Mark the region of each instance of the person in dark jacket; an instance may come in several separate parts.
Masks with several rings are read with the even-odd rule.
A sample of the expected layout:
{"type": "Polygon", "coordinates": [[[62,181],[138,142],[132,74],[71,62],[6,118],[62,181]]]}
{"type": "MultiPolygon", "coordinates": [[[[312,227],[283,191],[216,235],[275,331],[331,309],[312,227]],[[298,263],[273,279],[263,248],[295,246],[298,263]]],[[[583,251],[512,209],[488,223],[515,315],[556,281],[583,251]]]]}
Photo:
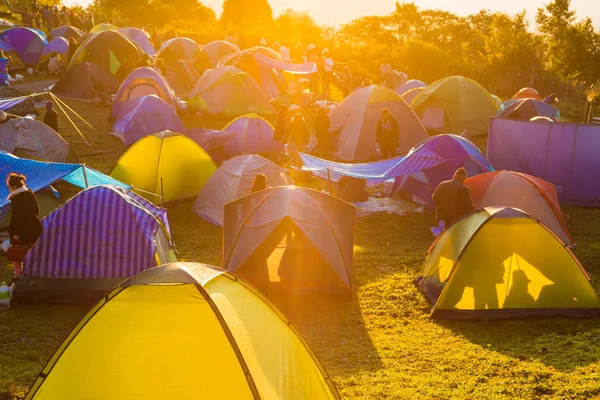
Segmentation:
{"type": "Polygon", "coordinates": [[[467,177],[466,169],[460,168],[456,170],[452,180],[441,182],[433,194],[433,200],[436,206],[436,219],[444,221],[446,229],[465,215],[474,210],[474,206],[471,197],[469,188],[464,183],[467,177]]]}
{"type": "Polygon", "coordinates": [[[276,121],[274,129],[274,140],[284,144],[287,138],[287,131],[289,123],[288,110],[287,105],[282,105],[279,110],[276,121]]]}
{"type": "Polygon", "coordinates": [[[382,155],[384,159],[396,157],[396,149],[399,143],[399,125],[396,119],[391,114],[388,109],[383,109],[381,114],[382,118],[378,121],[376,137],[376,140],[380,147],[382,155]]]}
{"type": "Polygon", "coordinates": [[[67,64],[69,64],[71,60],[72,59],[79,48],[79,45],[75,39],[71,37],[69,40],[68,51],[68,59],[67,64]]]}
{"type": "Polygon", "coordinates": [[[293,118],[290,124],[289,129],[289,134],[291,149],[291,154],[296,155],[300,152],[305,152],[309,142],[309,135],[308,126],[302,115],[298,112],[293,118]]]}
{"type": "Polygon", "coordinates": [[[328,135],[330,127],[330,119],[326,112],[326,108],[320,108],[316,117],[314,123],[319,155],[325,159],[329,153],[328,144],[329,139],[328,135]]]}
{"type": "Polygon", "coordinates": [[[58,132],[59,126],[59,118],[58,113],[54,110],[53,106],[53,102],[49,101],[46,104],[46,109],[47,109],[46,113],[44,117],[44,123],[51,128],[56,132],[58,132]]]}
{"type": "MultiPolygon", "coordinates": [[[[27,251],[35,244],[43,232],[43,228],[39,218],[39,206],[35,194],[25,186],[26,177],[12,172],[7,178],[6,183],[10,192],[9,199],[12,207],[11,218],[8,230],[10,237],[10,243],[13,245],[20,245],[27,251]]],[[[17,277],[21,274],[22,266],[22,261],[13,260],[14,276],[17,277]]]]}

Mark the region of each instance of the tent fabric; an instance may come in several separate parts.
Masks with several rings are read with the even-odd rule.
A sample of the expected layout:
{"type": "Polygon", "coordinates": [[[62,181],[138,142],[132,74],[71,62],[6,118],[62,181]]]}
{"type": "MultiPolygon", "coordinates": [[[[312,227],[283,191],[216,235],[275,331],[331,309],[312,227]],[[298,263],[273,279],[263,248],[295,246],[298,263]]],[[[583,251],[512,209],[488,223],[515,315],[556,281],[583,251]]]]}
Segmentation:
{"type": "Polygon", "coordinates": [[[427,84],[419,80],[416,80],[412,79],[407,81],[396,91],[397,94],[401,96],[408,92],[409,91],[414,89],[423,88],[427,87],[427,84]]]}
{"type": "Polygon", "coordinates": [[[67,41],[72,38],[78,41],[84,34],[80,29],[73,26],[64,25],[53,30],[48,34],[49,38],[54,38],[61,37],[67,39],[67,41]]]}
{"type": "MultiPolygon", "coordinates": [[[[226,204],[224,208],[224,247],[223,268],[242,276],[246,273],[253,277],[267,272],[254,270],[272,268],[263,260],[253,263],[245,271],[243,268],[247,262],[257,258],[259,247],[275,239],[275,243],[265,252],[269,255],[285,235],[289,237],[290,227],[296,228],[295,233],[303,238],[303,243],[290,258],[301,257],[310,248],[316,251],[325,263],[303,263],[293,266],[294,270],[285,274],[293,277],[289,280],[285,281],[281,267],[279,271],[279,280],[287,285],[309,286],[328,285],[324,282],[305,282],[303,274],[313,268],[330,269],[343,288],[352,289],[352,261],[356,210],[354,206],[332,196],[309,189],[292,186],[285,186],[256,192],[226,204]],[[274,232],[280,235],[273,237],[274,232]]],[[[277,281],[277,277],[264,277],[269,282],[277,281]]],[[[257,285],[266,283],[252,279],[257,285]]],[[[286,251],[291,248],[288,242],[286,251]]]]}
{"type": "MultiPolygon", "coordinates": [[[[0,176],[8,176],[9,173],[13,172],[27,176],[27,185],[29,189],[35,192],[61,179],[75,186],[82,188],[100,185],[111,185],[129,188],[130,187],[97,171],[81,164],[54,163],[37,161],[20,158],[6,152],[0,150],[0,176]]],[[[10,204],[8,200],[9,192],[6,185],[0,185],[0,214],[5,211],[7,206],[10,204]]]]}
{"type": "Polygon", "coordinates": [[[454,76],[441,79],[423,89],[416,97],[410,105],[421,119],[425,127],[437,133],[441,130],[441,133],[461,134],[466,131],[471,136],[485,135],[488,131],[488,120],[497,114],[496,103],[488,92],[478,83],[470,79],[460,76],[454,76]]]}
{"type": "Polygon", "coordinates": [[[424,88],[415,88],[407,91],[401,95],[402,99],[408,104],[410,105],[415,98],[420,94],[423,89],[424,88]]]}
{"type": "Polygon", "coordinates": [[[222,60],[220,64],[222,66],[228,65],[240,67],[237,65],[244,56],[245,55],[251,55],[258,66],[264,68],[280,71],[287,72],[294,74],[305,75],[318,72],[316,64],[313,62],[298,64],[286,63],[278,59],[264,55],[260,52],[249,49],[240,51],[237,53],[231,53],[222,60]]]}
{"type": "Polygon", "coordinates": [[[422,140],[427,137],[427,133],[418,118],[409,106],[391,89],[381,86],[369,86],[358,90],[354,92],[339,103],[330,113],[331,124],[329,133],[333,146],[336,150],[335,157],[342,161],[364,162],[380,156],[376,146],[376,136],[377,124],[381,116],[381,111],[386,107],[397,120],[400,128],[400,135],[399,146],[397,150],[399,154],[405,153],[422,140]]]}
{"type": "Polygon", "coordinates": [[[598,184],[598,172],[600,168],[600,161],[597,156],[600,152],[600,143],[597,139],[600,134],[600,126],[557,122],[530,122],[495,118],[490,121],[490,133],[488,139],[488,154],[490,162],[498,169],[510,170],[525,173],[555,184],[561,204],[600,207],[600,184],[598,184]]]}
{"type": "Polygon", "coordinates": [[[183,37],[179,37],[168,40],[163,43],[156,56],[164,61],[165,65],[172,66],[176,61],[181,60],[194,61],[202,51],[201,47],[196,42],[191,39],[183,37]]]}
{"type": "Polygon", "coordinates": [[[153,45],[150,37],[149,33],[141,29],[133,27],[128,27],[124,28],[119,28],[118,31],[130,38],[133,41],[147,54],[151,56],[156,55],[156,50],[153,45]]]}
{"type": "Polygon", "coordinates": [[[194,62],[186,60],[177,60],[169,67],[165,78],[174,91],[178,93],[189,93],[194,87],[202,75],[199,68],[194,62]]]}
{"type": "Polygon", "coordinates": [[[0,40],[0,51],[1,49],[4,53],[8,53],[15,52],[16,55],[16,53],[15,49],[10,45],[3,40],[0,40]]]}
{"type": "Polygon", "coordinates": [[[223,130],[226,132],[235,133],[235,137],[231,140],[227,141],[224,146],[225,153],[232,157],[241,154],[271,154],[280,153],[283,147],[281,142],[274,140],[274,128],[269,122],[256,114],[248,114],[237,118],[230,122],[223,130]]]}
{"type": "Polygon", "coordinates": [[[188,106],[204,113],[221,116],[238,116],[250,113],[255,113],[261,115],[272,115],[276,113],[274,108],[264,95],[256,82],[246,72],[234,67],[221,67],[205,71],[189,95],[188,106]]]}
{"type": "Polygon", "coordinates": [[[238,46],[230,42],[221,40],[217,40],[206,44],[201,47],[204,53],[208,58],[213,68],[217,67],[220,59],[232,53],[235,53],[240,51],[238,46]]]}
{"type": "Polygon", "coordinates": [[[441,182],[452,179],[454,172],[459,168],[465,168],[469,177],[495,170],[490,163],[479,149],[470,141],[460,136],[446,134],[429,138],[420,143],[417,147],[410,151],[403,162],[392,172],[396,176],[392,185],[391,192],[409,195],[414,202],[432,209],[435,207],[432,198],[433,193],[441,182]]]}
{"type": "Polygon", "coordinates": [[[267,177],[267,187],[288,186],[288,180],[280,167],[271,161],[258,155],[248,154],[232,158],[220,166],[210,178],[197,198],[193,208],[194,213],[209,222],[217,226],[223,226],[224,210],[225,204],[249,194],[252,188],[257,175],[262,174],[267,177]]]}
{"type": "Polygon", "coordinates": [[[0,110],[19,116],[35,115],[39,114],[31,97],[26,96],[17,90],[7,86],[0,86],[0,110]]]}
{"type": "Polygon", "coordinates": [[[29,67],[37,64],[42,53],[47,43],[47,41],[43,33],[34,29],[22,27],[17,27],[6,30],[0,34],[0,38],[14,49],[25,66],[29,67]]]}
{"type": "Polygon", "coordinates": [[[91,34],[104,32],[105,31],[116,31],[119,29],[116,25],[108,23],[102,23],[95,25],[90,31],[91,34]]]}
{"type": "Polygon", "coordinates": [[[145,136],[153,133],[168,130],[179,132],[185,131],[185,127],[171,105],[168,104],[159,97],[152,95],[148,95],[136,99],[128,103],[122,110],[112,127],[110,134],[118,138],[127,146],[129,146],[145,136]]]}
{"type": "Polygon", "coordinates": [[[288,66],[272,56],[264,55],[264,49],[261,53],[261,48],[250,48],[237,53],[233,53],[221,59],[219,66],[233,66],[247,73],[254,79],[268,99],[275,99],[285,92],[285,87],[276,71],[283,71],[283,68],[300,71],[305,70],[305,73],[311,73],[317,66],[305,65],[301,65],[297,67],[291,64],[288,66]]]}
{"type": "Polygon", "coordinates": [[[158,247],[157,234],[167,238],[168,248],[172,249],[166,210],[155,206],[128,190],[109,186],[97,186],[82,191],[41,221],[45,231],[25,258],[23,276],[16,288],[17,301],[29,303],[43,301],[64,302],[71,296],[78,300],[77,294],[64,289],[70,284],[75,292],[79,289],[88,296],[90,290],[96,291],[98,298],[114,287],[116,280],[124,280],[154,265],[174,261],[172,250],[164,252],[158,247]],[[54,284],[63,279],[63,284],[54,284]]]}
{"type": "Polygon", "coordinates": [[[91,62],[84,62],[67,69],[65,73],[52,88],[52,93],[74,99],[90,100],[95,98],[99,98],[101,91],[107,94],[112,94],[116,93],[119,87],[119,82],[117,78],[108,71],[91,62]]]}
{"type": "Polygon", "coordinates": [[[26,117],[22,118],[12,119],[4,123],[0,124],[0,150],[12,153],[17,152],[30,158],[46,161],[55,162],[62,162],[66,161],[69,154],[69,146],[61,136],[45,124],[32,118],[26,117]]]}
{"type": "Polygon", "coordinates": [[[94,397],[98,399],[173,398],[185,400],[198,398],[200,382],[202,397],[214,399],[340,399],[329,376],[293,325],[268,300],[249,284],[218,268],[202,264],[174,263],[147,270],[117,286],[87,314],[69,335],[37,377],[26,398],[39,400],[61,398],[68,400],[94,397]],[[89,363],[89,368],[81,369],[81,362],[89,363]],[[122,379],[125,373],[131,379],[122,379]],[[175,340],[163,340],[172,336],[175,340]]]}
{"type": "Polygon", "coordinates": [[[51,40],[45,47],[39,59],[39,63],[45,62],[50,59],[52,53],[56,53],[63,61],[66,65],[67,58],[69,53],[68,47],[69,47],[67,39],[60,37],[58,37],[51,40]]]}
{"type": "Polygon", "coordinates": [[[176,101],[174,96],[168,83],[162,75],[154,69],[147,67],[141,67],[133,71],[122,83],[112,104],[112,108],[111,117],[115,118],[119,116],[123,109],[129,102],[141,97],[148,95],[156,95],[170,105],[174,106],[176,101]]]}
{"type": "Polygon", "coordinates": [[[121,33],[113,30],[104,30],[90,36],[79,48],[72,58],[67,69],[72,69],[77,65],[86,62],[90,62],[95,64],[116,77],[119,83],[136,68],[137,68],[142,57],[143,51],[137,44],[121,33]]]}
{"type": "Polygon", "coordinates": [[[539,94],[538,91],[532,88],[528,87],[527,87],[520,90],[513,97],[513,99],[532,99],[540,101],[542,100],[542,98],[539,94]]]}
{"type": "Polygon", "coordinates": [[[442,234],[430,250],[422,270],[421,288],[434,304],[432,316],[437,318],[454,319],[485,318],[485,319],[552,316],[581,317],[600,317],[598,299],[589,281],[589,277],[577,259],[559,238],[537,220],[520,210],[504,207],[481,209],[465,217],[442,234]]]}
{"type": "Polygon", "coordinates": [[[468,178],[464,183],[469,187],[472,199],[476,209],[505,206],[522,210],[540,221],[560,238],[564,242],[569,245],[573,243],[562,214],[555,185],[529,175],[511,171],[494,171],[468,178]]]}
{"type": "Polygon", "coordinates": [[[528,121],[539,116],[547,117],[555,121],[559,119],[559,110],[549,104],[529,98],[525,99],[519,99],[512,101],[501,110],[498,112],[497,117],[502,118],[515,119],[528,121]]]}
{"type": "Polygon", "coordinates": [[[135,143],[121,158],[112,172],[111,177],[126,183],[141,191],[143,196],[156,204],[165,203],[197,196],[216,169],[215,164],[205,151],[189,138],[182,134],[168,131],[164,131],[146,136],[135,143]]]}

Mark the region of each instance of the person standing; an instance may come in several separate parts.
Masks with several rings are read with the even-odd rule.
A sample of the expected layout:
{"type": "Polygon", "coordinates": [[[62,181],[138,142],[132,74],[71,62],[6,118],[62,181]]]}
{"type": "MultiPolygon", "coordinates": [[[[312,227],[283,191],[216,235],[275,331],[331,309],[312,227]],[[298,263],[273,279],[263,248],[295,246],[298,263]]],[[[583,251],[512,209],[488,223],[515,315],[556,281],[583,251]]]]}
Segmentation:
{"type": "Polygon", "coordinates": [[[75,38],[71,37],[69,40],[68,51],[68,58],[67,65],[70,63],[71,59],[72,59],[79,48],[79,46],[75,38]]]}
{"type": "Polygon", "coordinates": [[[308,126],[302,115],[300,113],[296,113],[291,122],[289,128],[289,135],[291,147],[290,152],[291,154],[296,155],[300,152],[306,151],[309,141],[309,135],[308,126]]]}
{"type": "Polygon", "coordinates": [[[279,47],[279,51],[281,55],[281,60],[286,63],[290,63],[291,61],[290,50],[288,46],[287,42],[283,42],[282,46],[279,47]]]}
{"type": "Polygon", "coordinates": [[[378,121],[376,137],[376,140],[380,147],[383,159],[396,157],[396,150],[399,140],[399,125],[396,119],[391,114],[388,109],[383,109],[381,114],[382,118],[378,121]]]}
{"type": "Polygon", "coordinates": [[[343,69],[342,87],[343,95],[344,98],[348,97],[352,92],[353,87],[354,83],[352,72],[350,66],[346,65],[343,69]]]}
{"type": "Polygon", "coordinates": [[[27,7],[23,10],[16,10],[20,15],[21,13],[22,23],[23,26],[28,28],[32,28],[33,22],[33,15],[30,11],[28,7],[27,7]]]}
{"type": "Polygon", "coordinates": [[[328,143],[329,139],[330,119],[327,113],[325,108],[320,108],[316,117],[314,123],[319,155],[323,158],[327,158],[329,152],[329,148],[328,143]]]}
{"type": "Polygon", "coordinates": [[[59,124],[59,120],[58,113],[54,110],[52,101],[48,101],[46,104],[46,109],[47,109],[46,113],[44,117],[44,122],[47,126],[51,128],[56,132],[58,133],[59,124]]]}
{"type": "Polygon", "coordinates": [[[37,28],[37,29],[41,29],[40,16],[40,10],[36,0],[33,0],[32,3],[31,12],[33,20],[33,26],[37,28]]]}
{"type": "Polygon", "coordinates": [[[469,188],[464,183],[467,177],[466,169],[462,168],[458,168],[455,172],[452,180],[442,182],[437,187],[433,195],[433,200],[436,206],[436,219],[444,221],[446,229],[465,215],[474,210],[474,206],[471,197],[469,188]]]}
{"type": "Polygon", "coordinates": [[[334,63],[330,56],[329,49],[325,48],[322,53],[323,73],[323,78],[325,90],[325,93],[330,94],[330,86],[333,81],[334,75],[333,73],[334,63]]]}
{"type": "Polygon", "coordinates": [[[289,125],[288,109],[287,105],[282,105],[279,110],[276,121],[274,129],[274,140],[284,144],[287,138],[288,125],[289,125]]]}
{"type": "Polygon", "coordinates": [[[158,51],[162,45],[162,38],[161,36],[156,29],[153,32],[151,39],[155,49],[158,51]]]}
{"type": "MultiPolygon", "coordinates": [[[[21,256],[8,260],[13,262],[14,276],[19,277],[21,273],[23,260],[22,256],[37,242],[43,231],[43,227],[39,218],[39,206],[35,194],[25,186],[26,177],[15,173],[10,173],[7,178],[6,183],[10,192],[9,199],[12,207],[11,218],[8,230],[10,237],[11,246],[20,246],[23,250],[21,256]]],[[[8,254],[11,254],[10,249],[8,254]]]]}
{"type": "Polygon", "coordinates": [[[41,11],[42,17],[44,21],[47,28],[48,32],[51,32],[54,28],[52,13],[48,5],[45,5],[41,11]]]}

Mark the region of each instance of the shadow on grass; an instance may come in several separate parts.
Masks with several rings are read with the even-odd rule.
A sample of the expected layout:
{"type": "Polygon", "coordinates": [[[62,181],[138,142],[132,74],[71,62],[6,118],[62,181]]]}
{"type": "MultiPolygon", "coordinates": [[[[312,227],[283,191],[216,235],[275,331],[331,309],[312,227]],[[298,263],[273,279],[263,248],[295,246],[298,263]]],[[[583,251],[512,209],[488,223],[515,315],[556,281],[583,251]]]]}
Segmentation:
{"type": "Polygon", "coordinates": [[[509,321],[471,321],[467,322],[451,321],[440,322],[441,325],[464,337],[471,342],[487,349],[495,351],[522,361],[537,361],[567,373],[581,367],[596,363],[600,360],[600,320],[574,320],[559,318],[548,319],[509,321]]]}

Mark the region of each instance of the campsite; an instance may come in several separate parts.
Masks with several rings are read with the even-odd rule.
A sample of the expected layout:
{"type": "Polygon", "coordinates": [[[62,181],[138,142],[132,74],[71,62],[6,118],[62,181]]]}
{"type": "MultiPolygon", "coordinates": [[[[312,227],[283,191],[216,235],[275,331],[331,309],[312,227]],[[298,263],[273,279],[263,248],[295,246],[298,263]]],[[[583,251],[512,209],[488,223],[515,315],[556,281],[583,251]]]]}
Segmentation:
{"type": "MultiPolygon", "coordinates": [[[[162,398],[283,399],[579,399],[600,397],[600,161],[600,96],[592,67],[568,78],[555,71],[525,67],[494,81],[479,71],[435,66],[435,60],[416,67],[403,60],[414,45],[389,44],[395,51],[383,59],[377,47],[350,50],[347,34],[366,41],[355,23],[397,24],[401,12],[416,12],[425,20],[439,11],[397,2],[391,19],[350,21],[341,28],[338,39],[315,39],[311,30],[277,28],[293,37],[306,36],[302,55],[276,37],[263,38],[258,27],[235,31],[194,28],[191,21],[204,19],[202,2],[182,27],[158,26],[156,14],[177,11],[156,1],[148,3],[147,21],[141,22],[130,5],[98,0],[87,8],[65,8],[73,25],[25,27],[28,17],[10,6],[0,20],[15,25],[0,30],[0,65],[9,77],[0,93],[0,170],[5,177],[14,172],[25,184],[15,187],[10,179],[0,189],[0,232],[3,243],[0,262],[0,399],[162,398]],[[13,220],[23,215],[16,200],[25,192],[35,194],[40,232],[33,243],[15,241],[13,220]],[[466,191],[470,208],[463,212],[456,198],[445,215],[440,192],[448,181],[466,191]],[[62,58],[62,69],[55,75],[47,67],[62,58]],[[18,261],[10,247],[25,249],[18,261]],[[44,116],[58,113],[57,126],[44,116]]],[[[520,18],[499,12],[491,27],[498,30],[505,18],[520,18]]],[[[41,2],[40,7],[61,19],[63,12],[41,2]]],[[[476,27],[477,18],[455,17],[476,27]]],[[[389,43],[384,34],[371,40],[389,43]]]]}

